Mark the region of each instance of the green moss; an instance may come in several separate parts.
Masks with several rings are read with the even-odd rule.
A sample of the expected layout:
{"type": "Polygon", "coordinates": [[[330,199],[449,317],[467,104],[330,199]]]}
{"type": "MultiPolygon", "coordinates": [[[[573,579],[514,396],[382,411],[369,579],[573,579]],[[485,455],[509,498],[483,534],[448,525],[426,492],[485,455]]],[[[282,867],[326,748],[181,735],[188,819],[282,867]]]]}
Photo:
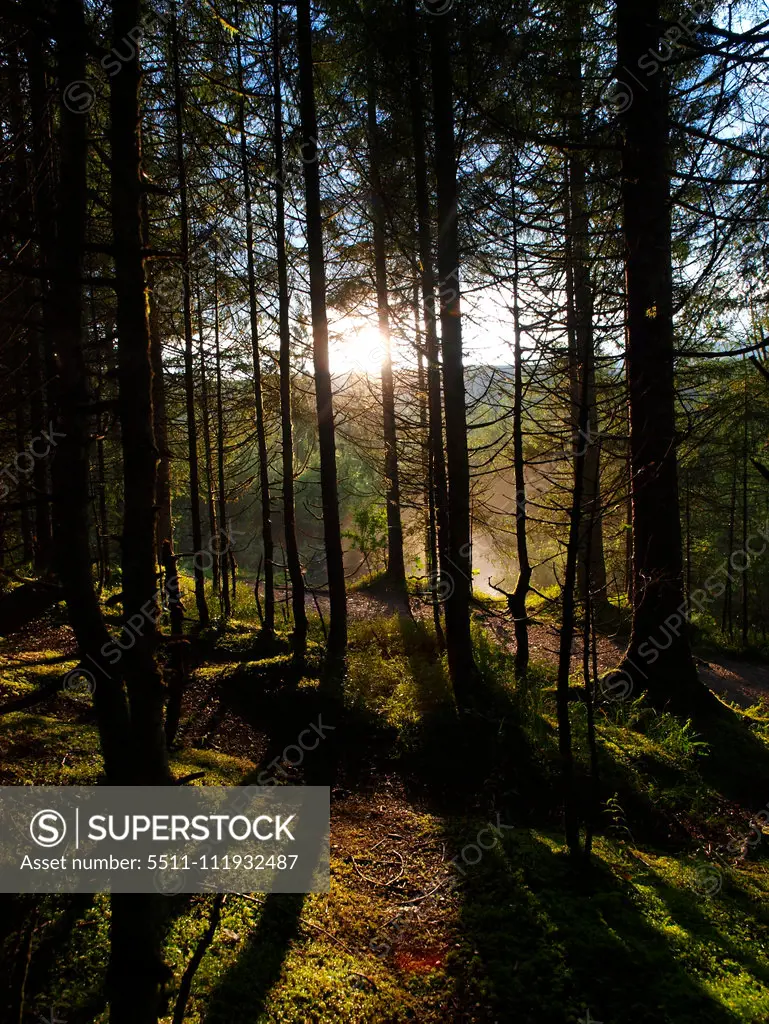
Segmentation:
{"type": "MultiPolygon", "coordinates": [[[[764,708],[732,715],[710,733],[638,703],[598,708],[599,808],[591,864],[576,869],[565,855],[560,827],[561,808],[553,667],[535,664],[524,682],[514,680],[511,659],[476,625],[474,635],[484,703],[479,714],[459,716],[431,625],[392,618],[351,622],[346,701],[349,728],[337,737],[341,751],[363,749],[380,788],[334,804],[330,894],[227,896],[217,933],[195,976],[185,1018],[191,1024],[299,1022],[502,1022],[573,1024],[579,1019],[634,1024],[763,1024],[769,1016],[769,874],[760,850],[742,862],[726,856],[723,845],[759,808],[733,802],[732,788],[764,763],[769,729],[764,708]],[[418,800],[404,797],[411,785],[422,787],[418,800]]],[[[33,1017],[55,1008],[63,1020],[107,1022],[102,992],[108,944],[109,899],[48,897],[28,905],[25,928],[34,922],[27,1007],[33,1017]]],[[[9,784],[93,784],[101,770],[97,732],[91,724],[20,712],[0,718],[0,754],[9,784]]],[[[209,635],[215,658],[197,669],[196,682],[212,683],[220,694],[253,695],[280,708],[317,699],[317,665],[295,680],[287,652],[278,650],[257,658],[258,631],[238,622],[209,635]]],[[[212,896],[172,897],[165,902],[164,955],[172,973],[163,1024],[170,1024],[181,978],[208,924],[212,896]]],[[[172,757],[175,776],[206,773],[197,784],[233,786],[253,776],[250,759],[186,747],[172,757]]],[[[575,701],[571,708],[577,785],[585,805],[592,792],[584,706],[575,701]]],[[[82,719],[81,697],[61,697],[56,710],[82,719]]],[[[14,956],[23,931],[7,938],[3,954],[14,956]]],[[[12,685],[39,685],[32,681],[8,668],[12,685]]]]}

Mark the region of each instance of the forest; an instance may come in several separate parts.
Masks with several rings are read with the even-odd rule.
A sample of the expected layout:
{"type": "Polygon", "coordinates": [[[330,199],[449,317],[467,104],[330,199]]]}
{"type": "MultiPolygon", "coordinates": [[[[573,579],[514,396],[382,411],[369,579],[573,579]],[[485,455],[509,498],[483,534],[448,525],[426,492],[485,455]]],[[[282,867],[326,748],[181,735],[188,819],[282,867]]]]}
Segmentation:
{"type": "Polygon", "coordinates": [[[315,1024],[424,1021],[428,1024],[765,1024],[769,1019],[769,7],[765,0],[389,0],[0,0],[0,956],[0,1021],[10,1024],[315,1024]],[[187,891],[158,874],[141,889],[55,889],[51,862],[39,890],[9,887],[7,875],[19,787],[69,787],[95,795],[151,787],[158,801],[242,792],[277,801],[311,787],[330,799],[329,884],[300,892],[259,886],[187,891]]]}

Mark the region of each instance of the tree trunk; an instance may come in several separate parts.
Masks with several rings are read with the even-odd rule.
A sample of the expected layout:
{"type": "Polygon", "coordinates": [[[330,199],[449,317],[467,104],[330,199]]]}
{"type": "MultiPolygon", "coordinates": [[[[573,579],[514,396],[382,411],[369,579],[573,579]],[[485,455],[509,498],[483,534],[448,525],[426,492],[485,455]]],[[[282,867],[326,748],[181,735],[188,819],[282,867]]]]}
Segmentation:
{"type": "MultiPolygon", "coordinates": [[[[733,456],[732,465],[728,538],[728,548],[729,556],[734,551],[737,490],[737,464],[738,456],[736,451],[733,456]]],[[[734,637],[732,578],[727,572],[726,576],[722,618],[722,632],[728,632],[730,640],[734,637]]]]}
{"type": "MultiPolygon", "coordinates": [[[[178,28],[176,8],[174,4],[171,26],[171,46],[173,70],[173,105],[176,133],[176,151],[180,206],[182,293],[185,347],[184,351],[186,411],[188,440],[190,502],[193,550],[195,554],[193,565],[196,605],[201,628],[209,625],[209,615],[205,594],[205,582],[201,558],[202,550],[202,535],[200,509],[199,472],[195,408],[193,357],[192,302],[189,234],[189,219],[183,116],[185,99],[181,79],[178,28]]],[[[119,78],[123,72],[114,77],[119,78]]]]}
{"type": "Polygon", "coordinates": [[[310,0],[297,0],[297,33],[300,88],[300,110],[303,142],[302,149],[306,204],[307,236],[313,340],[314,371],[320,456],[320,472],[325,546],[330,604],[330,619],[325,679],[329,691],[336,691],[340,688],[347,645],[347,614],[342,541],[339,511],[332,384],[329,363],[325,265],[323,247],[323,222],[321,204],[312,44],[312,26],[310,0]]]}
{"type": "Polygon", "coordinates": [[[292,642],[294,657],[300,663],[304,661],[308,625],[305,604],[305,589],[297,539],[294,480],[294,462],[291,393],[291,343],[285,218],[283,121],[281,87],[280,24],[280,6],[276,0],[273,4],[273,138],[275,165],[275,207],[276,253],[278,278],[279,330],[280,345],[279,361],[280,405],[282,452],[282,506],[286,557],[290,582],[293,620],[293,633],[292,642]]]}
{"type": "MultiPolygon", "coordinates": [[[[62,101],[60,105],[59,174],[56,232],[49,267],[51,274],[50,294],[45,313],[45,329],[59,360],[59,405],[53,462],[54,565],[63,586],[70,621],[82,659],[99,671],[91,673],[95,681],[93,694],[106,775],[111,784],[123,784],[130,778],[129,721],[121,678],[108,669],[100,649],[110,641],[92,580],[89,520],[89,419],[83,411],[90,399],[82,341],[82,283],[87,202],[86,172],[88,116],[71,112],[62,101]]],[[[69,82],[85,80],[87,39],[82,0],[60,0],[56,25],[59,88],[63,90],[69,82]]]]}
{"type": "MultiPolygon", "coordinates": [[[[749,418],[747,372],[744,379],[742,475],[742,551],[747,550],[749,521],[748,461],[749,457],[749,418]]],[[[741,572],[741,642],[743,648],[747,648],[749,640],[749,579],[747,565],[741,572]]],[[[729,554],[731,568],[732,550],[729,554]]]]}
{"type": "MultiPolygon", "coordinates": [[[[205,476],[206,498],[208,507],[210,535],[212,539],[211,548],[215,549],[216,544],[221,535],[217,522],[216,507],[214,492],[213,459],[209,415],[208,388],[207,382],[204,337],[204,322],[201,287],[198,279],[197,288],[197,299],[200,369],[200,397],[205,466],[205,476]]],[[[212,566],[213,588],[215,594],[219,594],[219,564],[217,558],[212,555],[212,566]]]]}
{"type": "MultiPolygon", "coordinates": [[[[30,353],[33,390],[30,397],[33,429],[38,432],[46,429],[53,415],[46,363],[51,364],[50,338],[45,329],[45,308],[56,228],[53,200],[53,175],[51,141],[51,118],[46,85],[46,71],[42,38],[32,31],[27,31],[22,40],[28,77],[32,126],[33,182],[33,216],[39,239],[39,261],[43,274],[40,295],[42,305],[39,336],[31,338],[30,353]]],[[[52,514],[50,498],[50,469],[48,460],[36,460],[34,472],[35,500],[35,569],[42,574],[51,568],[52,514]]]]}
{"type": "Polygon", "coordinates": [[[216,371],[217,440],[218,499],[220,531],[216,548],[221,586],[220,597],[222,612],[225,619],[229,618],[231,611],[231,605],[228,581],[227,554],[229,539],[225,479],[225,434],[223,404],[220,331],[218,256],[214,254],[214,328],[216,371]]]}
{"type": "Polygon", "coordinates": [[[439,566],[431,573],[431,588],[436,620],[436,636],[441,647],[445,638],[440,623],[438,594],[440,574],[447,574],[446,556],[448,543],[448,504],[441,396],[441,383],[435,295],[435,278],[432,246],[430,196],[426,155],[426,137],[420,63],[416,47],[418,28],[414,0],[409,0],[407,8],[407,31],[409,42],[409,95],[414,167],[418,243],[425,336],[429,432],[430,474],[435,519],[436,541],[439,566]]]}
{"type": "MultiPolygon", "coordinates": [[[[154,435],[158,454],[156,481],[156,504],[157,508],[156,551],[160,554],[164,540],[172,541],[171,473],[163,361],[163,346],[160,326],[159,305],[154,289],[155,277],[153,266],[151,261],[147,267],[147,276],[149,307],[150,349],[152,372],[152,395],[154,435]]],[[[145,193],[142,199],[142,229],[145,248],[149,249],[151,241],[147,198],[145,193]]]]}
{"type": "MultiPolygon", "coordinates": [[[[272,532],[269,478],[269,466],[263,405],[262,378],[258,336],[258,312],[254,258],[254,235],[252,201],[248,149],[245,122],[245,90],[240,33],[236,38],[239,88],[238,114],[239,120],[241,167],[246,223],[246,247],[250,324],[252,346],[255,424],[259,462],[259,475],[265,581],[264,588],[264,613],[261,632],[268,638],[274,637],[275,598],[274,593],[274,544],[272,532]]],[[[258,604],[259,598],[258,592],[255,596],[258,604]]]]}
{"type": "Polygon", "coordinates": [[[512,221],[514,268],[513,291],[514,345],[514,365],[513,452],[514,464],[516,543],[518,562],[518,576],[514,590],[509,599],[509,608],[513,618],[516,643],[516,651],[514,664],[516,676],[525,676],[529,663],[529,642],[526,600],[531,582],[532,570],[528,554],[525,464],[523,445],[523,375],[519,296],[519,261],[517,209],[514,179],[512,185],[512,221]]]}
{"type": "MultiPolygon", "coordinates": [[[[559,746],[564,797],[565,836],[570,853],[575,859],[579,854],[579,821],[575,783],[570,714],[570,669],[576,621],[575,602],[583,503],[584,474],[587,461],[587,447],[580,441],[587,429],[589,413],[588,405],[589,383],[585,368],[581,367],[581,384],[578,401],[577,430],[573,439],[574,486],[569,513],[569,527],[562,599],[562,619],[560,632],[556,698],[559,746]]],[[[587,608],[591,604],[588,597],[587,608]]]]}
{"type": "Polygon", "coordinates": [[[405,595],[406,591],[405,565],[401,513],[396,418],[392,358],[392,342],[390,329],[386,250],[384,196],[379,164],[381,157],[377,119],[374,66],[369,64],[367,100],[367,119],[374,257],[379,331],[384,347],[384,355],[381,372],[384,449],[384,463],[386,487],[386,506],[388,533],[387,542],[388,546],[387,575],[393,586],[405,595]]]}
{"type": "MultiPolygon", "coordinates": [[[[131,717],[132,749],[132,781],[136,784],[167,784],[171,782],[165,740],[163,714],[165,692],[155,660],[157,589],[155,535],[155,480],[157,457],[153,433],[152,376],[141,219],[142,179],[141,175],[140,68],[136,51],[110,82],[112,203],[117,309],[119,409],[124,467],[124,519],[122,549],[124,633],[128,644],[123,656],[131,717]],[[142,630],[131,628],[138,620],[142,630]]],[[[160,1014],[163,969],[158,919],[161,897],[154,895],[113,895],[109,977],[110,1024],[156,1024],[160,1014]]],[[[140,0],[113,0],[113,40],[118,49],[140,21],[140,0]]]]}
{"type": "MultiPolygon", "coordinates": [[[[621,116],[625,134],[622,152],[622,192],[628,313],[627,352],[629,392],[634,581],[632,633],[623,668],[658,702],[689,709],[696,700],[705,701],[708,691],[698,679],[691,652],[683,596],[681,531],[677,474],[674,374],[674,342],[671,255],[670,171],[667,98],[663,74],[646,79],[646,88],[637,90],[633,102],[621,116]]],[[[635,67],[647,52],[657,46],[660,35],[659,4],[654,0],[642,8],[631,0],[617,0],[618,66],[635,67]]]]}
{"type": "Polygon", "coordinates": [[[470,519],[470,482],[462,344],[459,274],[457,168],[454,147],[453,95],[449,30],[451,14],[432,18],[430,23],[438,222],[438,263],[448,481],[449,532],[446,559],[449,584],[445,605],[447,649],[450,675],[458,704],[463,708],[469,706],[476,672],[470,628],[470,600],[472,593],[470,519]]]}
{"type": "MultiPolygon", "coordinates": [[[[587,429],[579,443],[586,447],[583,469],[583,525],[579,539],[578,576],[578,594],[584,603],[590,591],[592,608],[599,618],[607,600],[600,484],[600,454],[595,375],[595,343],[593,327],[594,302],[590,271],[589,231],[590,225],[587,198],[586,169],[584,155],[582,56],[582,0],[570,0],[568,9],[569,35],[567,42],[567,74],[569,85],[569,99],[566,116],[566,129],[573,146],[567,155],[568,203],[567,232],[567,254],[573,291],[573,328],[577,373],[577,389],[581,393],[580,371],[586,373],[587,429]]],[[[576,406],[572,413],[573,426],[576,431],[579,414],[576,406]]]]}

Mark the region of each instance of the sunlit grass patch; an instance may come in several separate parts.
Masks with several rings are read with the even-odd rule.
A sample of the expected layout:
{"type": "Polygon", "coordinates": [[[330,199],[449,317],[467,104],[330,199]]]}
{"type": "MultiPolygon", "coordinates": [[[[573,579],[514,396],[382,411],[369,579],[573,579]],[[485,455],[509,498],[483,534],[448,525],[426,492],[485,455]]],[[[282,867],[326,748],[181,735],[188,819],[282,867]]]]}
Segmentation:
{"type": "MultiPolygon", "coordinates": [[[[17,785],[94,785],[99,779],[103,769],[97,727],[80,723],[75,724],[52,717],[15,712],[0,717],[0,756],[6,784],[17,785]]],[[[254,766],[246,759],[211,751],[186,748],[170,756],[172,770],[178,778],[205,770],[205,785],[237,785],[254,766]]]]}
{"type": "Polygon", "coordinates": [[[355,622],[351,629],[345,697],[352,704],[379,718],[383,724],[397,728],[415,724],[432,711],[451,709],[455,704],[444,660],[437,654],[432,628],[422,623],[393,617],[355,622]]]}

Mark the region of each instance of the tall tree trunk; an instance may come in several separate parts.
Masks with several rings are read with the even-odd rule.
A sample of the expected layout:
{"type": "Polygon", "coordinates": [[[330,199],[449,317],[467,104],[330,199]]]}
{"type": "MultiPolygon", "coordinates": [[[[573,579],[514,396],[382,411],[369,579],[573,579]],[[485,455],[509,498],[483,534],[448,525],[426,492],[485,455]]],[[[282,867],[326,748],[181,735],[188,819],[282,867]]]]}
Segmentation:
{"type": "MultiPolygon", "coordinates": [[[[135,784],[169,784],[171,780],[165,742],[163,712],[165,692],[155,660],[157,598],[155,498],[157,451],[154,443],[150,343],[141,219],[142,181],[141,173],[140,68],[136,51],[111,80],[110,94],[112,201],[117,309],[119,409],[124,467],[124,523],[122,541],[123,603],[126,637],[132,638],[123,655],[131,718],[132,748],[132,776],[135,784]],[[129,623],[137,619],[143,624],[140,632],[133,632],[129,623]]],[[[110,1024],[156,1024],[161,1010],[162,957],[158,921],[161,897],[154,895],[113,895],[112,902],[110,979],[110,1024]]],[[[118,49],[140,21],[140,0],[113,0],[113,41],[118,49]]]]}
{"type": "MultiPolygon", "coordinates": [[[[589,413],[588,403],[589,387],[587,374],[582,366],[581,381],[578,400],[577,427],[573,439],[574,485],[569,513],[569,526],[562,598],[562,620],[560,633],[556,696],[559,748],[564,799],[565,836],[570,853],[574,858],[579,857],[579,817],[576,791],[570,715],[570,678],[572,651],[576,622],[575,605],[580,536],[582,523],[584,476],[587,459],[587,447],[580,441],[587,429],[589,413]]],[[[585,643],[589,642],[589,630],[586,630],[585,643]]],[[[587,608],[591,604],[588,597],[587,608]]]]}
{"type": "MultiPolygon", "coordinates": [[[[155,479],[157,459],[153,427],[150,339],[140,210],[142,193],[139,90],[141,74],[137,56],[123,64],[120,74],[112,77],[110,94],[112,179],[112,219],[114,239],[117,307],[118,404],[124,467],[124,521],[122,539],[123,610],[125,621],[137,615],[146,621],[139,636],[128,630],[133,642],[124,655],[135,748],[137,781],[156,785],[170,779],[163,735],[163,686],[154,658],[156,635],[154,615],[157,592],[155,533],[155,479]]],[[[113,31],[116,45],[138,21],[140,0],[116,0],[113,7],[113,31]]]]}
{"type": "MultiPolygon", "coordinates": [[[[31,351],[38,347],[40,326],[39,305],[33,277],[24,275],[12,285],[12,298],[5,300],[14,310],[14,322],[7,325],[8,336],[3,347],[12,351],[14,358],[13,375],[16,387],[15,418],[17,458],[28,457],[27,440],[33,441],[46,424],[34,421],[32,403],[38,383],[32,370],[31,351]],[[30,398],[29,415],[25,399],[28,394],[30,398]]],[[[21,100],[23,94],[20,70],[20,56],[15,45],[9,47],[6,56],[6,88],[8,99],[10,137],[16,142],[13,148],[13,172],[10,182],[10,213],[13,244],[23,271],[34,270],[32,193],[27,152],[24,111],[21,100]]],[[[37,544],[33,509],[39,505],[39,498],[35,495],[37,468],[45,460],[34,457],[31,466],[23,467],[17,488],[22,542],[22,562],[37,565],[37,544]]]]}
{"type": "Polygon", "coordinates": [[[289,313],[289,294],[286,243],[284,179],[285,172],[284,157],[280,39],[280,4],[275,0],[273,7],[272,39],[273,45],[273,137],[275,168],[275,216],[279,317],[279,367],[282,463],[282,507],[286,558],[290,582],[293,623],[292,645],[295,659],[299,662],[304,661],[308,625],[305,604],[305,589],[297,539],[294,480],[294,462],[291,397],[291,339],[289,313]]]}
{"type": "MultiPolygon", "coordinates": [[[[106,476],[105,435],[109,421],[109,415],[98,412],[96,420],[96,433],[97,437],[95,498],[99,498],[96,527],[97,537],[97,550],[99,561],[99,593],[111,582],[110,559],[111,555],[106,476]]],[[[89,290],[89,303],[92,326],[92,344],[97,353],[97,400],[101,403],[104,397],[104,369],[99,336],[99,325],[96,312],[93,286],[89,290]]]]}
{"type": "MultiPolygon", "coordinates": [[[[566,117],[568,136],[573,145],[568,151],[567,164],[568,215],[567,220],[567,256],[573,288],[573,324],[576,364],[587,376],[586,398],[588,410],[587,429],[580,441],[586,448],[583,470],[583,526],[579,537],[578,592],[582,601],[586,602],[590,591],[592,609],[599,617],[607,600],[600,484],[600,447],[598,440],[597,392],[595,378],[595,343],[593,327],[594,304],[590,270],[589,232],[590,226],[587,198],[587,180],[584,154],[582,56],[583,0],[570,0],[568,8],[567,73],[569,85],[569,99],[566,117]]],[[[579,413],[576,406],[572,414],[573,426],[577,430],[579,413]]],[[[579,371],[577,388],[581,393],[579,371]]]]}
{"type": "MultiPolygon", "coordinates": [[[[437,554],[441,573],[447,574],[446,556],[448,541],[448,504],[441,396],[441,383],[436,311],[434,262],[432,247],[430,195],[426,154],[426,136],[419,53],[416,49],[419,30],[414,0],[407,0],[407,34],[409,42],[409,100],[414,167],[417,232],[424,323],[429,431],[430,475],[435,522],[437,554]]],[[[437,642],[442,648],[445,638],[440,623],[440,608],[438,600],[438,566],[431,575],[437,642]]]]}
{"type": "MultiPolygon", "coordinates": [[[[744,379],[742,475],[742,551],[747,550],[749,521],[748,461],[749,457],[749,417],[747,371],[747,361],[745,365],[746,372],[744,379]]],[[[749,640],[749,579],[747,565],[741,572],[741,642],[743,648],[747,648],[749,640]]],[[[730,551],[730,566],[733,552],[730,551]]]]}
{"type": "MultiPolygon", "coordinates": [[[[628,368],[632,485],[634,582],[632,634],[623,667],[659,702],[690,709],[692,702],[705,702],[708,692],[697,676],[689,643],[682,583],[682,547],[677,475],[674,370],[674,343],[671,258],[670,168],[667,97],[663,73],[649,77],[621,118],[625,134],[622,152],[622,192],[628,313],[628,368]]],[[[647,52],[656,47],[660,36],[659,3],[654,0],[642,7],[631,0],[617,0],[618,66],[635,67],[647,52]]]]}
{"type": "MultiPolygon", "coordinates": [[[[420,306],[421,278],[416,257],[412,265],[413,287],[413,300],[415,324],[415,344],[417,352],[418,368],[419,420],[423,441],[422,464],[424,483],[424,496],[426,511],[425,536],[425,563],[438,651],[445,651],[445,638],[441,618],[441,604],[439,600],[438,587],[440,569],[436,501],[436,490],[433,451],[431,442],[428,385],[429,374],[421,326],[423,322],[420,306]]],[[[438,406],[440,403],[440,384],[438,379],[438,406]]]]}
{"type": "MultiPolygon", "coordinates": [[[[736,514],[737,486],[737,470],[738,454],[734,452],[732,462],[728,542],[727,546],[729,557],[734,550],[736,514]]],[[[732,581],[731,575],[726,574],[722,619],[722,632],[728,632],[730,640],[733,639],[734,626],[733,617],[733,604],[732,581]]]]}
{"type": "MultiPolygon", "coordinates": [[[[163,345],[160,324],[160,309],[155,290],[155,274],[152,262],[147,265],[147,277],[149,308],[150,350],[152,370],[152,395],[154,435],[158,454],[156,481],[156,503],[157,511],[156,548],[159,559],[164,541],[172,539],[171,473],[163,361],[163,345]]],[[[145,248],[149,250],[151,241],[148,203],[146,193],[142,196],[142,229],[145,248]]]]}
{"type": "MultiPolygon", "coordinates": [[[[30,339],[30,360],[32,381],[31,408],[33,431],[38,432],[47,428],[53,414],[47,369],[51,363],[50,338],[45,329],[45,308],[53,248],[56,236],[56,224],[53,203],[53,173],[51,143],[51,117],[48,99],[42,37],[31,30],[24,34],[22,42],[27,70],[32,124],[32,150],[33,160],[32,189],[33,216],[39,240],[39,261],[43,274],[40,291],[41,309],[39,334],[30,339]]],[[[47,572],[51,567],[52,517],[50,494],[50,469],[48,460],[38,459],[34,469],[35,505],[35,567],[38,572],[47,572]]]]}
{"type": "MultiPolygon", "coordinates": [[[[241,169],[246,221],[246,247],[250,324],[252,347],[255,424],[259,462],[259,482],[265,579],[264,588],[264,612],[261,632],[270,639],[274,634],[275,599],[274,592],[274,544],[272,531],[269,477],[269,465],[263,403],[262,375],[258,336],[258,311],[254,257],[254,234],[252,200],[248,149],[245,120],[245,87],[240,33],[236,37],[239,90],[238,113],[239,122],[241,169]]],[[[257,592],[256,599],[258,605],[259,597],[257,592]]]]}
{"type": "Polygon", "coordinates": [[[381,375],[386,493],[386,507],[388,534],[387,574],[395,588],[406,594],[406,581],[401,511],[396,419],[392,358],[392,343],[389,319],[384,200],[380,170],[381,150],[377,123],[376,92],[373,62],[369,66],[367,98],[367,118],[373,240],[379,333],[383,343],[384,351],[381,375]]]}
{"type": "Polygon", "coordinates": [[[446,599],[446,633],[449,670],[458,705],[465,707],[470,703],[476,671],[470,628],[470,601],[472,593],[472,574],[470,523],[470,479],[462,344],[459,269],[457,171],[454,134],[453,92],[449,28],[452,22],[451,14],[447,13],[430,21],[438,227],[438,266],[447,452],[449,527],[446,561],[451,584],[446,599]]]}
{"type": "MultiPolygon", "coordinates": [[[[110,671],[100,650],[110,641],[93,584],[89,523],[89,454],[90,424],[86,409],[91,399],[82,342],[82,283],[87,205],[86,173],[88,116],[71,112],[62,101],[60,108],[59,151],[60,178],[57,191],[55,240],[49,265],[51,276],[50,296],[45,311],[45,329],[57,358],[59,373],[59,402],[53,463],[54,565],[63,586],[70,621],[81,656],[99,669],[93,694],[106,775],[111,784],[123,784],[130,779],[129,720],[121,679],[110,671]]],[[[82,0],[60,0],[56,21],[59,95],[70,81],[85,81],[87,40],[82,0]]]]}
{"type": "Polygon", "coordinates": [[[339,510],[332,386],[329,361],[325,263],[324,257],[316,108],[314,90],[311,5],[309,0],[297,0],[297,32],[300,90],[300,111],[303,142],[302,149],[306,205],[307,237],[312,324],[314,369],[320,456],[320,471],[325,547],[330,603],[330,620],[325,678],[329,691],[337,690],[341,684],[347,645],[347,612],[342,541],[339,510]]]}
{"type": "Polygon", "coordinates": [[[509,608],[513,618],[516,643],[516,650],[514,666],[516,675],[522,677],[527,673],[529,662],[529,642],[526,600],[530,588],[532,572],[528,551],[526,497],[525,462],[523,446],[523,404],[524,396],[519,294],[519,257],[517,208],[514,178],[512,184],[512,222],[514,267],[513,290],[514,352],[513,456],[514,462],[516,541],[518,564],[518,575],[513,593],[509,596],[509,608]]]}
{"type": "Polygon", "coordinates": [[[226,620],[231,615],[231,605],[228,582],[227,555],[229,540],[225,479],[225,435],[223,403],[220,333],[219,283],[218,257],[215,253],[214,258],[214,328],[216,371],[217,441],[218,499],[220,531],[216,548],[221,585],[220,598],[223,616],[226,620]]]}
{"type": "Polygon", "coordinates": [[[190,505],[192,533],[192,546],[195,554],[193,566],[196,606],[201,627],[209,625],[209,615],[205,594],[205,581],[201,557],[202,551],[202,537],[199,484],[199,469],[195,407],[191,277],[189,233],[189,216],[183,116],[185,97],[181,78],[177,8],[175,0],[171,22],[171,48],[173,79],[173,105],[176,133],[176,152],[180,205],[180,215],[182,291],[185,347],[184,353],[186,410],[188,441],[190,505]]]}
{"type": "MultiPolygon", "coordinates": [[[[201,287],[198,279],[197,286],[198,332],[199,336],[201,418],[203,430],[206,498],[208,507],[210,535],[212,539],[212,549],[221,539],[221,533],[217,523],[216,506],[214,491],[213,461],[209,413],[208,391],[204,337],[204,322],[201,287]]],[[[215,594],[219,594],[220,579],[218,558],[212,556],[213,589],[215,594]]]]}
{"type": "MultiPolygon", "coordinates": [[[[11,326],[11,335],[17,335],[13,347],[15,358],[14,376],[16,385],[14,422],[15,426],[15,442],[18,460],[22,458],[32,458],[27,451],[25,405],[25,394],[28,389],[24,371],[24,350],[25,332],[21,323],[11,326]]],[[[25,467],[22,467],[16,488],[19,508],[19,522],[21,538],[22,556],[21,560],[24,565],[30,565],[34,558],[34,549],[33,526],[31,513],[32,503],[25,467]]]]}

